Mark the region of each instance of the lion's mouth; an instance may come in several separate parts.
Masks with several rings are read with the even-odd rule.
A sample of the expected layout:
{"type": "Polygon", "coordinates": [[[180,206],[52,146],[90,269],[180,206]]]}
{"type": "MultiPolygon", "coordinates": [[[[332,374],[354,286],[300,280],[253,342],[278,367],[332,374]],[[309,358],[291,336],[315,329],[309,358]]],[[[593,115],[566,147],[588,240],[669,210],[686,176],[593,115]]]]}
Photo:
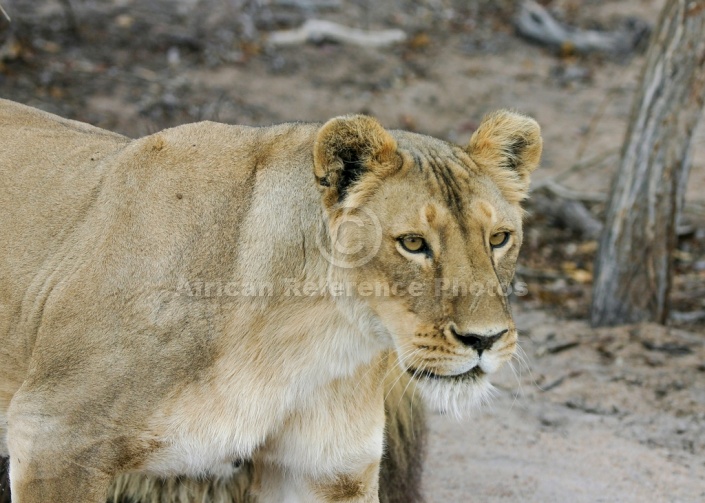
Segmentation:
{"type": "Polygon", "coordinates": [[[407,372],[417,379],[421,378],[438,379],[468,380],[466,379],[477,380],[486,374],[478,365],[465,372],[459,374],[449,375],[444,375],[438,374],[426,369],[416,369],[412,367],[406,368],[407,372]]]}

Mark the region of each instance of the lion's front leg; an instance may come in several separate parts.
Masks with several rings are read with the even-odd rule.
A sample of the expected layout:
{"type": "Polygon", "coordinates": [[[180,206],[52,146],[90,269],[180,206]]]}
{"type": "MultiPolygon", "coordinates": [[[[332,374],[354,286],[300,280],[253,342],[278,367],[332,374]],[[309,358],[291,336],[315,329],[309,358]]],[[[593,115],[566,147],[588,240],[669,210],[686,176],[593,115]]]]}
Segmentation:
{"type": "Polygon", "coordinates": [[[10,457],[10,478],[12,499],[12,503],[35,503],[58,502],[87,503],[104,503],[111,480],[109,476],[85,468],[57,458],[52,460],[46,459],[19,459],[15,457],[10,457]]]}
{"type": "Polygon", "coordinates": [[[369,365],[359,368],[355,375],[337,380],[322,388],[288,419],[280,432],[270,438],[255,458],[261,478],[254,485],[261,503],[379,503],[379,467],[383,451],[385,418],[384,409],[383,375],[386,368],[386,355],[369,365]]]}
{"type": "Polygon", "coordinates": [[[80,425],[70,422],[65,415],[48,413],[44,403],[31,394],[20,391],[13,398],[8,416],[8,443],[10,458],[10,484],[13,503],[104,503],[113,475],[118,470],[114,454],[119,447],[115,439],[95,426],[96,419],[86,415],[80,425]]]}
{"type": "Polygon", "coordinates": [[[10,452],[10,484],[13,503],[35,503],[58,502],[87,503],[104,503],[112,477],[94,467],[95,459],[87,452],[79,453],[61,448],[56,441],[57,436],[71,436],[69,431],[54,432],[32,424],[33,420],[13,429],[11,423],[10,452]]]}
{"type": "Polygon", "coordinates": [[[276,465],[268,464],[260,466],[260,477],[257,494],[259,503],[379,503],[378,491],[379,467],[379,462],[373,462],[361,471],[334,475],[320,476],[301,475],[276,465]]]}

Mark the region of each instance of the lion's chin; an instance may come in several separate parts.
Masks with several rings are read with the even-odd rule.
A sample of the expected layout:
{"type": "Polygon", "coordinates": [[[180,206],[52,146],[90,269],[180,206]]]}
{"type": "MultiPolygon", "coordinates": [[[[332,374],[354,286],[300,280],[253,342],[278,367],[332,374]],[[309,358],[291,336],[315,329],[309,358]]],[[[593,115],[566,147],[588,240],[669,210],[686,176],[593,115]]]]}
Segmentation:
{"type": "Polygon", "coordinates": [[[471,378],[464,377],[466,375],[445,377],[435,375],[427,376],[418,376],[416,380],[417,386],[428,406],[439,413],[452,415],[458,419],[466,417],[480,406],[486,404],[493,395],[494,388],[484,373],[474,373],[471,378]]]}

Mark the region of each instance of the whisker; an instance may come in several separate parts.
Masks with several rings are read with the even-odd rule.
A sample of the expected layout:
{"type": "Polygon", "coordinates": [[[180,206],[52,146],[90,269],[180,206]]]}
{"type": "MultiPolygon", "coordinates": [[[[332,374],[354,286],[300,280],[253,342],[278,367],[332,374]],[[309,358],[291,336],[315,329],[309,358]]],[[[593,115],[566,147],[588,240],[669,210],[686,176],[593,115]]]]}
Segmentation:
{"type": "MultiPolygon", "coordinates": [[[[398,359],[397,364],[401,370],[399,375],[392,384],[389,389],[385,396],[384,401],[386,401],[393,389],[406,371],[406,369],[402,367],[402,363],[400,359],[398,359]]],[[[411,354],[408,358],[412,358],[423,350],[416,348],[411,354]]]]}
{"type": "Polygon", "coordinates": [[[540,387],[537,383],[535,378],[534,378],[532,370],[528,360],[529,358],[524,349],[519,345],[517,345],[517,349],[514,354],[517,360],[520,364],[520,368],[523,367],[527,372],[529,376],[531,384],[540,390],[540,387]]]}
{"type": "Polygon", "coordinates": [[[418,371],[416,368],[416,364],[412,363],[411,367],[415,369],[411,380],[410,378],[402,393],[397,404],[397,411],[401,404],[403,397],[412,381],[412,379],[416,379],[417,377],[416,375],[418,371]]]}
{"type": "MultiPolygon", "coordinates": [[[[371,365],[360,378],[357,383],[353,391],[354,393],[357,389],[369,372],[373,370],[375,366],[371,365]]],[[[381,380],[384,382],[389,374],[393,371],[395,366],[390,367],[392,368],[388,368],[381,380]]],[[[393,357],[397,359],[397,365],[399,362],[399,358],[398,354],[396,355],[392,355],[391,352],[395,350],[390,350],[390,355],[389,357],[393,357]]],[[[415,348],[411,348],[405,352],[405,354],[413,350],[415,348]]]]}
{"type": "Polygon", "coordinates": [[[518,374],[516,369],[512,360],[509,360],[508,364],[517,382],[517,389],[518,391],[513,394],[513,399],[512,403],[510,407],[510,411],[512,410],[518,398],[519,393],[523,393],[521,381],[518,374]]]}
{"type": "Polygon", "coordinates": [[[414,370],[412,378],[414,381],[414,390],[412,394],[411,401],[411,412],[410,416],[412,431],[415,439],[415,431],[413,428],[413,419],[414,421],[413,412],[413,407],[415,395],[419,387],[418,380],[418,375],[422,375],[423,373],[427,371],[427,363],[422,361],[418,362],[414,362],[414,370]]]}

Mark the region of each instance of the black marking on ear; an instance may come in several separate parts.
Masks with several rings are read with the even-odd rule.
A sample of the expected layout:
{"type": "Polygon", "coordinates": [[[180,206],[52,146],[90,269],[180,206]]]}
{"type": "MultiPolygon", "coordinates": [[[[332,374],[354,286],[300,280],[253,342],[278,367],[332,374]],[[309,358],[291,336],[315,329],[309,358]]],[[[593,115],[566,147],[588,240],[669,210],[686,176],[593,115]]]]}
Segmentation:
{"type": "Polygon", "coordinates": [[[360,158],[359,152],[352,149],[346,149],[341,151],[338,155],[343,164],[341,172],[338,178],[337,188],[340,201],[346,197],[349,188],[359,180],[366,169],[364,164],[360,158]]]}
{"type": "Polygon", "coordinates": [[[507,146],[507,150],[508,154],[507,159],[507,167],[513,170],[517,170],[519,161],[524,151],[528,145],[526,138],[519,136],[521,137],[514,137],[511,142],[507,146]]]}

